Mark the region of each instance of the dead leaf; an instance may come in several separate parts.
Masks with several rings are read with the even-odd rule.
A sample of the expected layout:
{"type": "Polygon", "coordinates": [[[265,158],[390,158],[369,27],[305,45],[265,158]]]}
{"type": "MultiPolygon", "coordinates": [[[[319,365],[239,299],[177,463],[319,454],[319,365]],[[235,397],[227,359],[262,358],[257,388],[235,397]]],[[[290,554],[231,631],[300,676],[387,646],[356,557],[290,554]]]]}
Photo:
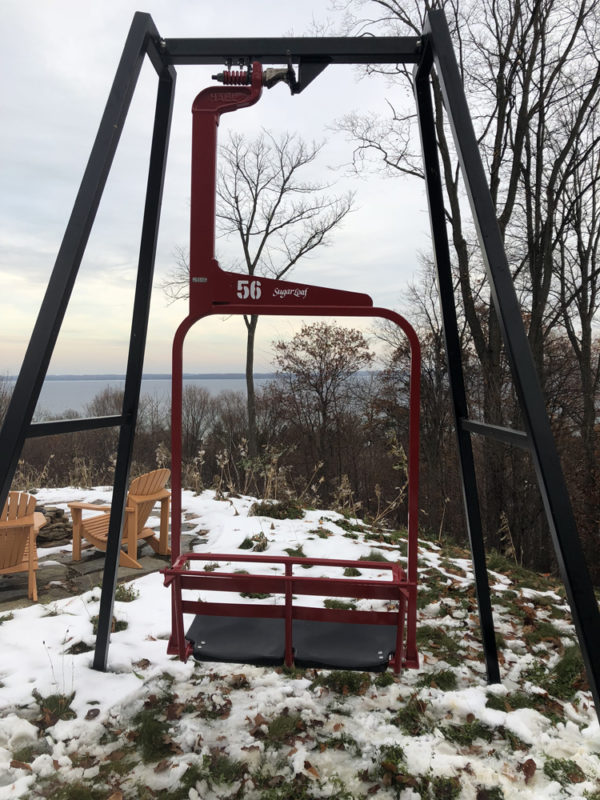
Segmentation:
{"type": "Polygon", "coordinates": [[[109,796],[108,800],[123,800],[123,793],[118,790],[109,796]]]}
{"type": "Polygon", "coordinates": [[[60,767],[58,760],[54,759],[53,761],[53,765],[56,771],[57,771],[61,768],[60,767]]]}
{"type": "Polygon", "coordinates": [[[249,683],[245,674],[243,673],[238,673],[232,675],[229,680],[230,685],[234,689],[248,688],[249,683]]]}
{"type": "Polygon", "coordinates": [[[531,780],[535,774],[537,767],[536,762],[532,759],[527,759],[524,763],[519,765],[518,769],[524,773],[525,779],[525,783],[528,784],[531,780]]]}
{"type": "Polygon", "coordinates": [[[125,752],[121,750],[113,750],[112,752],[108,754],[107,759],[107,760],[112,762],[117,761],[119,761],[124,758],[125,752]]]}
{"type": "Polygon", "coordinates": [[[334,732],[336,732],[340,730],[344,727],[344,724],[342,723],[336,723],[333,727],[334,732]]]}
{"type": "Polygon", "coordinates": [[[30,764],[17,760],[11,760],[10,765],[10,767],[15,768],[24,769],[32,772],[32,768],[30,764]]]}
{"type": "Polygon", "coordinates": [[[132,666],[138,669],[144,670],[148,668],[149,667],[151,663],[149,659],[145,658],[142,659],[136,662],[134,662],[132,666]]]}
{"type": "Polygon", "coordinates": [[[171,761],[167,759],[163,759],[155,766],[154,771],[156,773],[161,773],[166,771],[172,765],[171,761]]]}
{"type": "Polygon", "coordinates": [[[98,708],[92,708],[90,709],[89,709],[85,716],[86,721],[87,720],[91,720],[97,717],[100,713],[100,709],[98,708]]]}
{"type": "Polygon", "coordinates": [[[185,707],[183,703],[171,703],[165,708],[165,712],[167,720],[171,721],[180,719],[183,713],[185,707]]]}
{"type": "Polygon", "coordinates": [[[305,760],[304,765],[305,770],[307,770],[314,777],[318,779],[320,778],[320,775],[316,768],[312,766],[312,764],[307,760],[305,760]]]}

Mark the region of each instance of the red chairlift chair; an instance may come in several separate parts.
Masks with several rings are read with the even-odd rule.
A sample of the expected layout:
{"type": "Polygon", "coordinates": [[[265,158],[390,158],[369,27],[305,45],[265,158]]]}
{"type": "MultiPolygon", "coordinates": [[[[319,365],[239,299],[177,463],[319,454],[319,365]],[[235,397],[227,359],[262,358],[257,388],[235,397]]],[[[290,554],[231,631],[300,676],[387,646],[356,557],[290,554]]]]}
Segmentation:
{"type": "MultiPolygon", "coordinates": [[[[416,640],[419,412],[420,396],[420,345],[414,330],[404,318],[391,310],[375,307],[369,295],[223,271],[214,256],[217,130],[220,114],[251,105],[260,98],[263,85],[272,85],[272,76],[263,76],[261,64],[255,62],[247,72],[226,72],[216,77],[231,85],[205,88],[196,98],[192,107],[193,119],[190,267],[190,309],[174,337],[172,376],[172,517],[171,536],[172,566],[162,571],[172,594],[172,631],[167,651],[185,660],[192,654],[201,660],[372,670],[418,668],[416,640]],[[411,352],[408,471],[408,549],[406,570],[398,563],[391,563],[240,554],[181,552],[181,438],[183,344],[188,331],[199,320],[214,313],[275,315],[381,317],[396,323],[408,337],[411,352]],[[304,596],[348,597],[386,600],[390,611],[368,611],[296,606],[292,598],[304,596]],[[247,604],[236,602],[202,602],[183,599],[184,590],[269,593],[283,595],[283,605],[247,604]],[[293,572],[298,567],[317,566],[340,568],[359,567],[361,571],[387,571],[390,579],[314,577],[293,572]],[[244,574],[219,570],[203,571],[203,562],[241,562],[265,565],[265,574],[244,574]],[[185,633],[183,614],[197,615],[185,633]],[[272,571],[278,565],[280,574],[272,571]]],[[[280,77],[293,82],[289,71],[280,77]]]]}

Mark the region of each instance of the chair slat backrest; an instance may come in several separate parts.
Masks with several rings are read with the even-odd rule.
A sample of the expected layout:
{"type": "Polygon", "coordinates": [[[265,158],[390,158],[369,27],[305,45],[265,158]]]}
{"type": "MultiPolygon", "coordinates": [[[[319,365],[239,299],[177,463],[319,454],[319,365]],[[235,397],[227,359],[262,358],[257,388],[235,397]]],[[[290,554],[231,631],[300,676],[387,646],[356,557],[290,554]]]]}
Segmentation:
{"type": "Polygon", "coordinates": [[[0,529],[0,570],[9,568],[18,565],[24,561],[25,550],[29,534],[29,529],[22,527],[7,528],[0,529]]]}
{"type": "Polygon", "coordinates": [[[25,492],[11,491],[8,497],[0,516],[0,522],[2,522],[19,519],[34,513],[36,504],[36,498],[30,495],[25,492]]]}
{"type": "Polygon", "coordinates": [[[12,491],[9,495],[0,515],[0,569],[5,569],[23,562],[25,550],[29,534],[29,528],[21,526],[11,527],[10,523],[15,522],[34,513],[36,504],[36,498],[24,492],[12,491]]]}
{"type": "MultiPolygon", "coordinates": [[[[164,488],[170,476],[170,469],[162,468],[143,475],[133,480],[130,486],[129,494],[138,497],[146,495],[153,496],[158,492],[164,488]]],[[[138,503],[138,529],[143,528],[155,503],[154,497],[146,502],[138,503]]]]}

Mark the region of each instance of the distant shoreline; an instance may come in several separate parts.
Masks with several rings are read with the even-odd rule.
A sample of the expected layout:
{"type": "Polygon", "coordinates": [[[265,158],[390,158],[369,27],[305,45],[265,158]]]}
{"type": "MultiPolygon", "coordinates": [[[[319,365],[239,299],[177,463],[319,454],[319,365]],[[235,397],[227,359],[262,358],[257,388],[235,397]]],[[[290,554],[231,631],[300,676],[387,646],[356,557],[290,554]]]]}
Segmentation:
{"type": "MultiPolygon", "coordinates": [[[[123,374],[114,374],[72,374],[46,375],[45,381],[106,381],[117,380],[124,381],[126,376],[123,374]]],[[[240,380],[245,378],[245,373],[183,373],[183,379],[188,380],[240,380]]],[[[150,373],[142,375],[142,379],[146,381],[151,380],[171,380],[171,373],[150,373]]],[[[275,373],[254,373],[254,379],[267,379],[275,377],[275,373]]],[[[7,380],[16,381],[17,375],[10,375],[7,380]]]]}

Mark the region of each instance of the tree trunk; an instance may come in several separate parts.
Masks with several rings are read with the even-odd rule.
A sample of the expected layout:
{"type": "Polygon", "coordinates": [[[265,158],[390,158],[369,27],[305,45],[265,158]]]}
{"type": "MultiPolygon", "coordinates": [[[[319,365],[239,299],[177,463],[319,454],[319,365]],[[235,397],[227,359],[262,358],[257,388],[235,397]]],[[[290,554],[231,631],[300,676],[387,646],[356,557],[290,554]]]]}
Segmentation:
{"type": "Polygon", "coordinates": [[[251,459],[257,458],[258,452],[258,438],[256,418],[256,403],[254,379],[254,355],[255,335],[258,319],[257,314],[244,318],[247,330],[246,365],[245,374],[247,394],[247,408],[248,428],[247,432],[248,440],[248,454],[251,459]]]}

